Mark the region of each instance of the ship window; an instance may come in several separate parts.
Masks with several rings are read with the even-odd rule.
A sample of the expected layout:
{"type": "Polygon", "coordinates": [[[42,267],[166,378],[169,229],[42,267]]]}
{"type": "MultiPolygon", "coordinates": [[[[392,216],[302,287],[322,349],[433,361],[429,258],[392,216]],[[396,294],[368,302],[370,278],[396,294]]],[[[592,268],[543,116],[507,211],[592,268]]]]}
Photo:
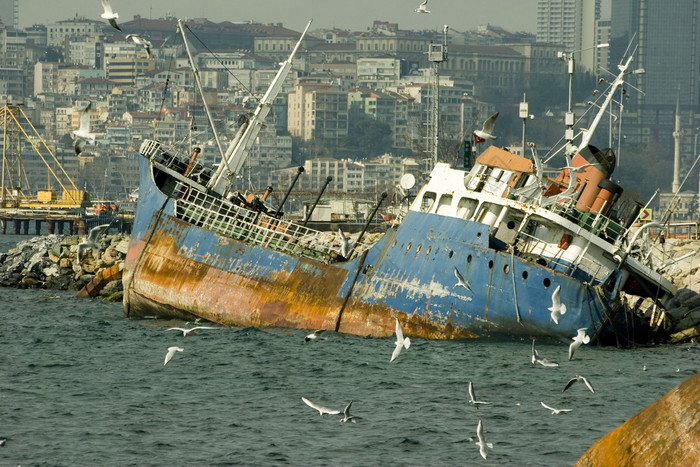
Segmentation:
{"type": "Polygon", "coordinates": [[[467,259],[467,263],[471,263],[472,259],[472,255],[470,255],[472,254],[468,255],[467,259]]]}
{"type": "Polygon", "coordinates": [[[449,250],[448,257],[450,258],[452,257],[454,252],[451,250],[450,252],[449,250]]]}
{"type": "Polygon", "coordinates": [[[418,254],[422,249],[422,245],[420,244],[419,244],[416,249],[416,254],[418,254]]]}
{"type": "Polygon", "coordinates": [[[410,251],[410,250],[412,246],[412,242],[409,242],[407,245],[406,250],[407,252],[410,251]]]}
{"type": "Polygon", "coordinates": [[[508,221],[507,224],[506,223],[508,229],[511,230],[515,227],[515,222],[511,220],[512,221],[508,221]]]}
{"type": "Polygon", "coordinates": [[[397,240],[395,239],[392,244],[392,247],[395,247],[397,243],[397,240]]]}
{"type": "Polygon", "coordinates": [[[494,264],[493,260],[489,260],[488,266],[490,270],[491,269],[492,269],[494,265],[494,264]]]}
{"type": "Polygon", "coordinates": [[[509,273],[509,269],[510,269],[508,264],[506,264],[503,269],[505,274],[508,274],[509,273]]]}
{"type": "Polygon", "coordinates": [[[453,198],[451,194],[443,194],[440,198],[436,211],[437,214],[445,215],[449,215],[451,212],[451,206],[453,198]]]}
{"type": "Polygon", "coordinates": [[[545,288],[548,288],[551,284],[551,282],[549,278],[545,278],[543,282],[545,288]]]}
{"type": "Polygon", "coordinates": [[[460,218],[467,219],[469,215],[473,211],[477,204],[476,200],[465,198],[461,198],[458,203],[456,215],[460,218]]]}
{"type": "Polygon", "coordinates": [[[522,275],[523,280],[526,280],[528,277],[528,272],[523,270],[522,275]]]}
{"type": "Polygon", "coordinates": [[[433,192],[426,192],[423,196],[421,206],[421,211],[424,212],[429,212],[433,206],[435,202],[436,198],[436,194],[433,192]]]}
{"type": "Polygon", "coordinates": [[[429,246],[426,251],[426,255],[429,255],[431,253],[432,247],[433,246],[429,246]]]}

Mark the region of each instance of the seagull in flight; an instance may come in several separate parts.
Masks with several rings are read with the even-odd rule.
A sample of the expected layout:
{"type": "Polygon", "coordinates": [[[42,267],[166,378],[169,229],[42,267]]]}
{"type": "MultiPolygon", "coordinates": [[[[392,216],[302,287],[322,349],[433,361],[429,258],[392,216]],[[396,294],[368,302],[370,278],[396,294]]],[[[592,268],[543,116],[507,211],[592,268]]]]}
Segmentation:
{"type": "Polygon", "coordinates": [[[558,324],[559,316],[566,313],[566,305],[560,302],[560,290],[561,286],[559,284],[552,294],[552,306],[547,309],[551,312],[551,317],[555,324],[558,324]]]}
{"type": "Polygon", "coordinates": [[[532,364],[538,363],[546,367],[559,367],[558,363],[550,361],[545,358],[540,356],[535,348],[535,341],[533,338],[532,347],[532,354],[531,358],[532,364]]]}
{"type": "Polygon", "coordinates": [[[552,414],[559,415],[557,414],[562,414],[573,411],[571,410],[573,409],[557,409],[549,406],[543,402],[541,402],[541,405],[545,408],[549,410],[551,410],[552,414]]]}
{"type": "Polygon", "coordinates": [[[350,246],[348,238],[346,237],[341,228],[338,228],[338,233],[340,237],[341,243],[341,255],[342,257],[347,259],[350,251],[350,246]]]}
{"type": "MultiPolygon", "coordinates": [[[[305,403],[316,410],[318,410],[320,415],[323,416],[325,412],[325,414],[335,415],[336,414],[340,414],[340,411],[332,409],[327,408],[323,406],[319,405],[304,397],[302,397],[303,402],[305,403]]],[[[348,410],[349,406],[345,409],[348,410]]]]}
{"type": "Polygon", "coordinates": [[[395,342],[395,348],[392,354],[390,362],[394,360],[400,353],[404,346],[407,350],[410,346],[410,338],[404,338],[403,335],[398,318],[396,318],[396,327],[395,331],[397,340],[395,342]]]}
{"type": "Polygon", "coordinates": [[[82,257],[85,249],[89,248],[92,249],[94,255],[95,250],[99,250],[100,245],[97,242],[102,235],[107,231],[111,224],[104,224],[95,227],[91,229],[88,236],[86,240],[79,244],[77,248],[77,259],[79,263],[82,262],[82,257]]]}
{"type": "Polygon", "coordinates": [[[418,13],[431,13],[429,12],[431,11],[427,10],[427,6],[428,0],[424,0],[419,6],[419,7],[414,10],[418,13]]]}
{"type": "Polygon", "coordinates": [[[472,292],[469,281],[466,281],[460,273],[456,267],[454,269],[454,274],[457,280],[457,283],[453,287],[457,287],[461,286],[468,290],[472,292]]]}
{"type": "Polygon", "coordinates": [[[476,130],[472,133],[475,135],[475,142],[479,143],[483,142],[487,140],[494,140],[498,138],[492,134],[495,124],[495,122],[500,112],[496,112],[485,120],[484,124],[480,130],[476,130]]]}
{"type": "Polygon", "coordinates": [[[469,403],[473,404],[478,408],[479,403],[480,404],[490,404],[490,402],[488,402],[480,401],[476,400],[472,382],[470,380],[468,390],[470,399],[469,403]]]}
{"type": "Polygon", "coordinates": [[[165,366],[172,359],[176,351],[177,352],[182,352],[184,349],[180,347],[174,346],[170,346],[172,347],[169,347],[165,357],[164,364],[165,366]]]}
{"type": "Polygon", "coordinates": [[[184,337],[188,337],[187,336],[196,334],[196,330],[201,329],[215,329],[217,328],[206,326],[197,326],[190,328],[172,327],[167,329],[168,331],[171,330],[177,330],[182,332],[184,337]]]}
{"type": "Polygon", "coordinates": [[[568,359],[572,360],[574,352],[583,344],[587,344],[590,342],[590,338],[585,332],[588,328],[579,328],[577,331],[577,335],[572,338],[573,342],[569,345],[568,359]]]}
{"type": "Polygon", "coordinates": [[[149,58],[151,57],[151,51],[152,43],[148,40],[142,36],[137,34],[128,34],[125,39],[131,39],[135,44],[143,46],[145,49],[149,58]]]}
{"type": "Polygon", "coordinates": [[[81,110],[80,123],[80,128],[72,132],[75,137],[74,150],[78,156],[84,149],[84,145],[87,143],[94,145],[96,135],[90,132],[90,116],[91,102],[90,102],[81,110]]]}
{"type": "Polygon", "coordinates": [[[475,444],[479,446],[480,454],[485,460],[487,457],[487,447],[491,449],[493,448],[492,443],[485,442],[483,431],[483,427],[482,420],[479,420],[477,428],[477,434],[478,440],[475,444]]]}
{"type": "Polygon", "coordinates": [[[305,336],[304,341],[307,342],[309,341],[318,339],[320,334],[326,331],[322,329],[319,330],[316,330],[312,333],[305,336]]]}
{"type": "Polygon", "coordinates": [[[356,423],[355,418],[354,416],[350,415],[349,410],[353,402],[352,399],[344,409],[343,414],[344,415],[342,419],[340,419],[340,422],[347,422],[349,421],[353,423],[356,423]]]}
{"type": "Polygon", "coordinates": [[[120,31],[122,30],[118,25],[116,21],[119,17],[118,13],[113,12],[110,4],[109,0],[102,0],[102,4],[104,11],[101,15],[102,18],[108,20],[109,24],[114,28],[120,31]]]}
{"type": "Polygon", "coordinates": [[[596,393],[595,392],[592,386],[588,380],[584,377],[579,375],[576,375],[575,377],[570,380],[569,381],[566,385],[562,392],[566,391],[567,389],[575,383],[579,381],[582,381],[592,393],[596,393]]]}

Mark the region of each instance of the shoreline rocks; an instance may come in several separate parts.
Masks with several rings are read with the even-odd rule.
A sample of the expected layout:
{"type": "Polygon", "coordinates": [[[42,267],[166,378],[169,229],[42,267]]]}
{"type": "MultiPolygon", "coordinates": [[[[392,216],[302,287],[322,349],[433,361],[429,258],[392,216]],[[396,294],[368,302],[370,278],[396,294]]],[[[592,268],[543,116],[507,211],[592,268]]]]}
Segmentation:
{"type": "MultiPolygon", "coordinates": [[[[52,235],[34,237],[20,242],[6,253],[0,253],[0,287],[32,288],[79,291],[94,278],[99,271],[122,262],[128,250],[130,236],[126,234],[105,235],[98,240],[99,249],[95,251],[89,249],[84,252],[82,261],[76,260],[78,244],[83,240],[82,236],[74,235],[52,235]]],[[[115,281],[105,288],[101,295],[121,293],[121,281],[115,281]]]]}

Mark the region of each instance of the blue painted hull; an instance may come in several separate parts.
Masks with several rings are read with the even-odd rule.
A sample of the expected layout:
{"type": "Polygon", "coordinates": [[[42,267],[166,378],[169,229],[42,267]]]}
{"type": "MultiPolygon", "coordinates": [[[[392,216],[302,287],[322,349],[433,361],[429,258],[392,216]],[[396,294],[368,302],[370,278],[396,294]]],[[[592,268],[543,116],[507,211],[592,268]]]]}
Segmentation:
{"type": "Polygon", "coordinates": [[[579,328],[587,328],[590,335],[598,336],[610,329],[610,306],[603,294],[581,281],[489,246],[488,226],[460,219],[411,211],[399,227],[390,229],[371,249],[347,262],[325,264],[241,242],[176,219],[173,200],[164,195],[155,184],[149,162],[142,157],[140,196],[133,228],[131,245],[126,261],[124,306],[128,315],[156,314],[186,318],[197,316],[225,324],[329,329],[359,335],[385,336],[394,333],[394,318],[400,318],[406,335],[435,338],[486,337],[573,337],[579,328]],[[561,288],[560,299],[568,307],[556,325],[550,316],[551,294],[557,286],[561,288]],[[457,284],[455,269],[471,284],[471,291],[457,284]]]}

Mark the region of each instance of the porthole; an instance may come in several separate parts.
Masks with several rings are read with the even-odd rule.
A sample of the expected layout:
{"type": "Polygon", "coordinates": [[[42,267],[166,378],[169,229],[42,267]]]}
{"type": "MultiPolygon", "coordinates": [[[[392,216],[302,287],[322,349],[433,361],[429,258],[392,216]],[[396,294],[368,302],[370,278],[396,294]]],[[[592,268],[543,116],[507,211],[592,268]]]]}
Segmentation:
{"type": "Polygon", "coordinates": [[[432,249],[432,246],[429,246],[426,250],[426,256],[430,254],[432,249]]]}
{"type": "Polygon", "coordinates": [[[522,275],[523,280],[526,280],[528,277],[528,272],[523,270],[522,275]]]}
{"type": "Polygon", "coordinates": [[[454,252],[451,250],[450,252],[449,250],[448,257],[451,258],[452,258],[454,252]]]}
{"type": "Polygon", "coordinates": [[[481,232],[478,232],[476,236],[478,238],[482,237],[481,236],[481,232]]]}
{"type": "Polygon", "coordinates": [[[397,240],[395,239],[392,243],[392,247],[395,247],[397,244],[397,240]]]}
{"type": "Polygon", "coordinates": [[[509,272],[510,266],[507,264],[505,264],[503,269],[505,274],[508,274],[509,272]]]}
{"type": "Polygon", "coordinates": [[[492,269],[494,265],[493,261],[491,260],[490,259],[488,265],[489,269],[492,269]]]}
{"type": "Polygon", "coordinates": [[[549,278],[545,278],[543,282],[545,288],[548,288],[551,284],[551,282],[549,278]]]}
{"type": "Polygon", "coordinates": [[[515,222],[511,220],[512,221],[508,221],[506,225],[509,230],[510,230],[514,229],[515,225],[515,222]]]}
{"type": "Polygon", "coordinates": [[[547,265],[547,261],[544,259],[542,258],[538,258],[540,259],[537,259],[536,263],[542,266],[546,266],[547,265]]]}
{"type": "Polygon", "coordinates": [[[470,255],[472,254],[468,255],[467,259],[467,263],[471,263],[472,259],[472,255],[470,255]]]}
{"type": "Polygon", "coordinates": [[[409,242],[406,247],[406,250],[407,252],[410,251],[410,250],[412,246],[412,242],[409,242]]]}
{"type": "Polygon", "coordinates": [[[422,251],[422,246],[423,245],[419,244],[416,249],[416,254],[420,253],[421,249],[422,251]]]}

